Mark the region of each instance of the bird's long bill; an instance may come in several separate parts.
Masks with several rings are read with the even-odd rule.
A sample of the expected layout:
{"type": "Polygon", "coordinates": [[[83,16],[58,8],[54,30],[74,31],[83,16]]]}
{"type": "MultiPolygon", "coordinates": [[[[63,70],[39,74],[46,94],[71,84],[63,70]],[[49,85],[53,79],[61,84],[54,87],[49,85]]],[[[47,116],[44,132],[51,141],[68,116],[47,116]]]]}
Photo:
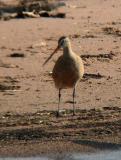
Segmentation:
{"type": "Polygon", "coordinates": [[[54,51],[47,59],[44,63],[43,66],[47,63],[58,50],[59,48],[59,46],[57,46],[57,47],[54,51]]]}

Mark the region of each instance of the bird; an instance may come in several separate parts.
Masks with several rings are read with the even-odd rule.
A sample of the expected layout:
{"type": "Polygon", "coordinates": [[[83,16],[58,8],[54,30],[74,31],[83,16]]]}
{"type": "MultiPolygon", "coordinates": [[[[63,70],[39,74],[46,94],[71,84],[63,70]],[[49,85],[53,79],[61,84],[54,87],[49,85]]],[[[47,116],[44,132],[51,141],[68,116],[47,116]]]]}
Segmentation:
{"type": "Polygon", "coordinates": [[[73,117],[75,114],[75,96],[77,85],[81,78],[83,77],[84,73],[84,65],[82,60],[81,57],[72,50],[70,38],[66,36],[63,36],[59,38],[57,47],[54,51],[47,59],[43,64],[43,66],[48,62],[57,51],[61,48],[63,49],[63,54],[59,57],[55,63],[52,73],[53,81],[54,79],[55,86],[58,90],[58,104],[57,117],[60,116],[60,108],[61,94],[61,90],[63,89],[72,88],[73,90],[72,96],[73,98],[73,117]]]}

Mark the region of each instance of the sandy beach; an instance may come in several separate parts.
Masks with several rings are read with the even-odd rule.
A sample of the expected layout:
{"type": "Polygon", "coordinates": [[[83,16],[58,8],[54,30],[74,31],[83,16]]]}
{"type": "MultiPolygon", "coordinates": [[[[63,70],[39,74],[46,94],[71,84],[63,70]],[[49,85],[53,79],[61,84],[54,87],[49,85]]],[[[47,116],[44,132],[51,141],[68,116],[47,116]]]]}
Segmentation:
{"type": "Polygon", "coordinates": [[[68,152],[91,152],[104,149],[119,149],[121,146],[121,65],[121,0],[84,0],[65,0],[66,5],[57,9],[58,12],[64,12],[67,16],[64,18],[43,18],[45,17],[18,19],[0,20],[0,156],[33,156],[42,154],[68,152]],[[43,63],[56,47],[58,39],[64,35],[69,36],[71,40],[73,50],[83,59],[85,70],[85,75],[78,85],[76,99],[76,104],[77,114],[73,117],[71,112],[72,106],[72,89],[62,90],[62,100],[61,104],[62,114],[60,118],[56,118],[55,112],[57,108],[58,98],[58,92],[55,87],[51,74],[54,64],[58,57],[62,54],[62,49],[57,53],[46,66],[42,66],[43,63]]]}

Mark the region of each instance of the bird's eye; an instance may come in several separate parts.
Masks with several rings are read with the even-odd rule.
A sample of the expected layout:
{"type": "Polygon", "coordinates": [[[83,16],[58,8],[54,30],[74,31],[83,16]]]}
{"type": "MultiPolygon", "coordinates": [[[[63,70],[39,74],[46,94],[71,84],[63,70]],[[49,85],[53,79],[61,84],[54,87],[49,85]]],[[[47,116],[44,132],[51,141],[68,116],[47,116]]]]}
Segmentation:
{"type": "Polygon", "coordinates": [[[58,40],[58,42],[59,46],[63,46],[64,45],[64,41],[66,37],[64,36],[62,37],[58,40]]]}
{"type": "Polygon", "coordinates": [[[64,42],[64,40],[61,40],[60,45],[61,46],[63,46],[64,42]]]}
{"type": "Polygon", "coordinates": [[[61,39],[63,40],[60,40],[59,46],[63,47],[65,42],[65,39],[61,39]]]}

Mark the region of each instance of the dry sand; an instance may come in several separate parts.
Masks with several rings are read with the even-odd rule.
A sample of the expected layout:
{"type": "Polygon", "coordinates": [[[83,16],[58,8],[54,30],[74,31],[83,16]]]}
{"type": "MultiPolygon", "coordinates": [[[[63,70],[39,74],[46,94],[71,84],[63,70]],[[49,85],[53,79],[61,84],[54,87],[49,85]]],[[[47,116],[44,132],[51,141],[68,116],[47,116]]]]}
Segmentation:
{"type": "MultiPolygon", "coordinates": [[[[95,150],[94,148],[100,148],[100,142],[108,143],[114,147],[119,147],[121,144],[121,137],[119,133],[121,132],[121,59],[121,0],[87,0],[83,1],[77,0],[66,0],[66,7],[61,8],[58,10],[66,12],[67,17],[62,19],[50,18],[20,19],[15,19],[7,21],[0,21],[0,109],[1,113],[0,146],[1,144],[0,155],[34,155],[42,153],[47,153],[51,151],[59,152],[66,151],[88,151],[95,150]],[[79,110],[76,117],[71,117],[71,114],[63,115],[60,119],[56,119],[53,113],[48,115],[43,121],[43,115],[39,114],[44,110],[48,110],[47,114],[51,110],[55,111],[57,107],[58,97],[58,93],[54,86],[50,73],[56,60],[62,53],[61,50],[43,69],[42,65],[45,60],[56,47],[58,38],[63,35],[67,35],[71,38],[73,50],[79,55],[82,55],[85,66],[85,73],[88,74],[77,86],[76,106],[79,110]],[[13,57],[16,53],[22,57],[13,57]],[[14,147],[10,145],[11,143],[11,138],[14,145],[14,147]],[[33,121],[31,121],[31,117],[33,117],[33,121]],[[8,132],[8,136],[3,136],[7,134],[8,132]],[[99,144],[96,144],[98,140],[99,144]]],[[[72,91],[71,89],[69,90],[63,90],[61,109],[71,109],[72,91]]]]}

